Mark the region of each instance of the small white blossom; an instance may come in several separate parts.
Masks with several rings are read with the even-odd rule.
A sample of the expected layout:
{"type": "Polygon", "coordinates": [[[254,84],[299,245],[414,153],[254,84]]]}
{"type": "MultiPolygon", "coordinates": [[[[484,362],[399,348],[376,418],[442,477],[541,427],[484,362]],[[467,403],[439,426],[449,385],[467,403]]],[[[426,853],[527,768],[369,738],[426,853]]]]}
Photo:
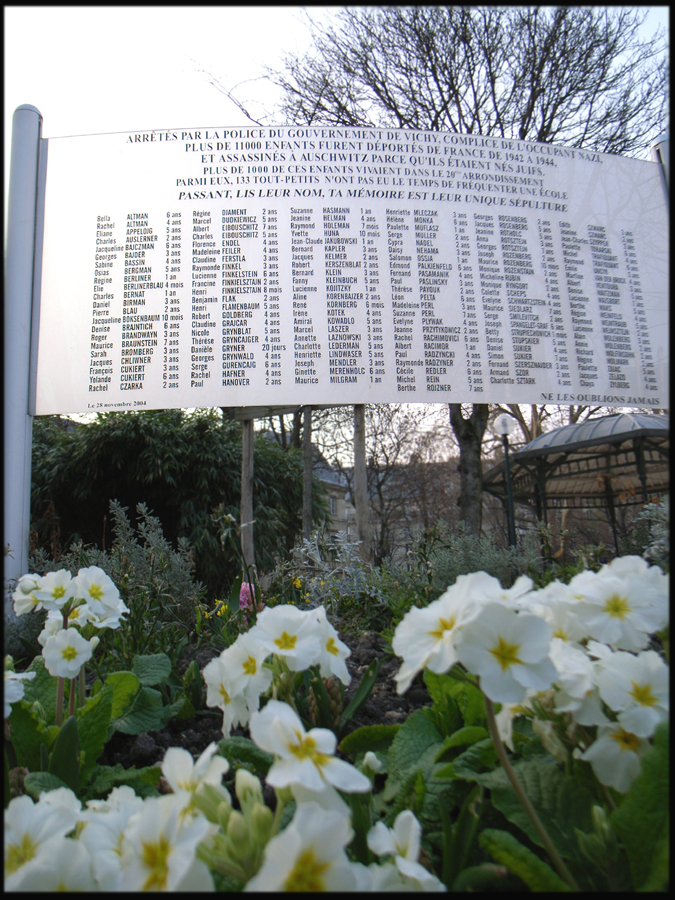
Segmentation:
{"type": "Polygon", "coordinates": [[[322,791],[327,784],[346,792],[363,792],[371,789],[371,782],[365,775],[345,761],[334,757],[337,741],[335,734],[327,729],[315,728],[306,732],[298,715],[288,704],[270,699],[261,712],[251,715],[249,726],[251,736],[258,747],[277,756],[267,775],[267,782],[274,787],[285,787],[297,783],[316,791],[322,791]]]}
{"type": "Polygon", "coordinates": [[[78,595],[76,582],[66,569],[54,572],[50,572],[39,578],[34,594],[35,598],[41,601],[43,608],[51,610],[59,610],[70,600],[78,595]]]}
{"type": "Polygon", "coordinates": [[[325,678],[336,677],[345,685],[349,684],[351,680],[345,660],[351,654],[351,650],[339,639],[337,631],[328,620],[325,608],[320,606],[313,611],[318,627],[320,639],[320,652],[319,663],[321,676],[325,678]]]}
{"type": "Polygon", "coordinates": [[[60,631],[54,635],[47,638],[42,653],[49,674],[56,677],[73,678],[77,676],[82,665],[91,658],[93,651],[91,641],[85,640],[75,628],[60,631]]]}
{"type": "Polygon", "coordinates": [[[251,630],[256,638],[268,651],[284,658],[285,662],[292,671],[301,671],[318,662],[320,655],[320,637],[315,617],[309,612],[303,612],[290,605],[283,605],[272,608],[268,607],[258,615],[255,626],[251,630]]]}
{"type": "Polygon", "coordinates": [[[598,684],[600,695],[610,708],[619,713],[618,720],[622,727],[640,737],[646,738],[652,735],[657,725],[668,718],[669,710],[669,667],[655,651],[646,651],[635,656],[620,650],[604,665],[598,679],[598,684]]]}
{"type": "Polygon", "coordinates": [[[24,696],[24,690],[23,681],[35,678],[36,672],[17,673],[10,670],[4,670],[4,719],[8,718],[11,713],[11,704],[20,701],[24,696]]]}
{"type": "Polygon", "coordinates": [[[540,617],[511,609],[496,603],[485,603],[477,617],[463,627],[461,637],[457,646],[457,656],[470,672],[479,676],[481,689],[494,702],[519,703],[525,698],[526,689],[547,690],[556,678],[556,670],[548,655],[551,641],[551,628],[540,617]]]}
{"type": "Polygon", "coordinates": [[[299,804],[291,822],[281,833],[272,838],[265,848],[265,857],[261,870],[246,884],[245,891],[323,892],[328,891],[343,892],[356,890],[360,881],[344,849],[354,836],[348,818],[332,811],[323,809],[313,802],[299,804]]]}
{"type": "Polygon", "coordinates": [[[624,729],[619,722],[599,726],[595,742],[582,754],[580,758],[591,763],[594,773],[601,783],[611,787],[624,794],[641,771],[640,757],[649,747],[648,741],[624,729]]]}

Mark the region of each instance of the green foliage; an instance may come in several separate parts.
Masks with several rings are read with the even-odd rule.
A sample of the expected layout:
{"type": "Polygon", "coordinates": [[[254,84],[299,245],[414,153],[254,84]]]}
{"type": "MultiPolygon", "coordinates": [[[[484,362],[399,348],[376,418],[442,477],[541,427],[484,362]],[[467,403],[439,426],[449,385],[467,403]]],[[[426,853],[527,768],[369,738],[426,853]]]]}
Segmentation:
{"type": "Polygon", "coordinates": [[[66,568],[74,577],[81,567],[98,566],[113,580],[130,612],[122,619],[120,628],[114,631],[107,629],[101,634],[101,647],[91,663],[99,676],[105,678],[105,672],[116,669],[130,669],[136,656],[168,651],[176,663],[194,632],[197,606],[205,591],[203,585],[194,581],[192,552],[186,539],[178,539],[178,549],[174,550],[164,536],[159,520],[150,514],[144,504],[139,504],[137,510],[138,522],[136,530],[132,527],[125,508],[111,500],[109,513],[113,523],[114,543],[109,550],[103,551],[77,543],[57,561],[49,558],[44,550],[38,550],[29,561],[30,570],[40,574],[66,568]]]}
{"type": "Polygon", "coordinates": [[[538,531],[534,528],[526,534],[517,547],[500,548],[489,534],[478,537],[468,531],[464,523],[460,522],[454,531],[446,530],[442,544],[432,555],[433,586],[439,594],[455,583],[460,575],[483,571],[499,580],[506,587],[510,587],[520,574],[540,573],[543,569],[543,560],[538,531]]]}
{"type": "Polygon", "coordinates": [[[663,890],[668,886],[669,874],[669,723],[665,722],[656,728],[653,745],[642,758],[642,771],[623,798],[620,807],[610,816],[610,822],[623,844],[626,852],[635,889],[644,891],[663,890]]]}
{"type": "MultiPolygon", "coordinates": [[[[34,424],[31,498],[32,524],[41,545],[51,541],[53,556],[59,544],[68,547],[73,540],[100,545],[106,538],[108,502],[113,498],[126,508],[136,509],[141,502],[153,510],[163,524],[170,543],[184,537],[193,548],[197,577],[208,584],[212,597],[228,589],[238,565],[229,548],[221,546],[217,517],[228,514],[239,517],[241,469],[241,425],[222,419],[219,411],[202,409],[188,415],[183,409],[99,414],[96,420],[67,433],[48,420],[37,418],[34,424]]],[[[254,447],[254,536],[257,565],[263,570],[272,568],[277,556],[290,548],[301,527],[302,491],[302,461],[299,449],[284,450],[263,436],[257,436],[254,447]]],[[[315,519],[322,522],[327,515],[323,487],[316,481],[313,487],[315,519]]]]}
{"type": "Polygon", "coordinates": [[[491,829],[485,829],[480,836],[479,840],[480,846],[484,849],[498,862],[502,863],[514,874],[520,877],[531,890],[536,892],[547,891],[564,892],[572,890],[554,871],[548,864],[544,862],[508,832],[491,829]]]}

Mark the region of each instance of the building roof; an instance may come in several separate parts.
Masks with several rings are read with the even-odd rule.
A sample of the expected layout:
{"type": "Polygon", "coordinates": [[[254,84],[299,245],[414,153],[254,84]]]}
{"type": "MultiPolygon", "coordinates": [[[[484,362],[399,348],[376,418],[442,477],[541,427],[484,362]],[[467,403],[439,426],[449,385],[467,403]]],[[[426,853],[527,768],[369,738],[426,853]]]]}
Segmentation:
{"type": "MultiPolygon", "coordinates": [[[[638,503],[661,495],[669,489],[669,416],[660,414],[620,413],[561,427],[541,435],[509,456],[514,498],[518,502],[540,506],[606,506],[610,489],[614,505],[638,503]]],[[[503,459],[483,475],[483,486],[486,491],[501,498],[506,495],[505,463],[503,459]]]]}

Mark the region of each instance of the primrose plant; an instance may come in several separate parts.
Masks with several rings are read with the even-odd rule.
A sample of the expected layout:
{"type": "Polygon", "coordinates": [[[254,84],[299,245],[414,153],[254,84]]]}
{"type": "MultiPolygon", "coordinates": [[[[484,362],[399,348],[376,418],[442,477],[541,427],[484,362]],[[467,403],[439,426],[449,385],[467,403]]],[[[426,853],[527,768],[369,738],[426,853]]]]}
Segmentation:
{"type": "Polygon", "coordinates": [[[74,680],[79,677],[80,707],[85,703],[84,666],[91,658],[100,639],[95,632],[105,628],[116,629],[120,627],[120,618],[130,611],[121,598],[118,589],[106,573],[96,566],[80,569],[75,578],[65,569],[43,575],[28,574],[20,579],[13,594],[14,609],[17,616],[44,609],[48,610],[45,625],[38,638],[47,670],[51,676],[58,677],[56,724],[60,725],[62,720],[65,679],[71,679],[70,714],[74,712],[75,700],[74,680]]]}

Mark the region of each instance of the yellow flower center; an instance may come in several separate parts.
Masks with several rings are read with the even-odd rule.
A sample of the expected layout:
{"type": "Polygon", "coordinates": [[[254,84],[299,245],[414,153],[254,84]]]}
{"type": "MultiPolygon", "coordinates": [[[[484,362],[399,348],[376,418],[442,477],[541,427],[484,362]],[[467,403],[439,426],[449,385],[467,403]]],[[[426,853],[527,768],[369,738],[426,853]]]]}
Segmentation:
{"type": "Polygon", "coordinates": [[[629,695],[640,705],[653,707],[657,704],[658,700],[651,692],[651,687],[649,684],[639,685],[632,681],[631,683],[633,688],[629,695]]]}
{"type": "Polygon", "coordinates": [[[316,742],[311,736],[307,735],[303,738],[301,734],[296,731],[298,739],[298,744],[293,745],[289,745],[289,749],[294,755],[300,759],[310,759],[319,768],[328,761],[330,757],[322,753],[316,749],[316,742]]]}
{"type": "Polygon", "coordinates": [[[75,659],[77,655],[77,651],[75,647],[71,646],[66,646],[62,651],[62,658],[67,660],[71,660],[75,659]]]}
{"type": "Polygon", "coordinates": [[[621,620],[625,619],[626,615],[632,611],[630,606],[625,598],[618,595],[618,594],[614,594],[605,601],[604,610],[610,617],[617,618],[621,620]]]}
{"type": "Polygon", "coordinates": [[[285,630],[279,638],[275,639],[274,642],[281,650],[291,650],[294,648],[297,641],[297,635],[289,635],[285,630]]]}
{"type": "Polygon", "coordinates": [[[429,632],[429,635],[441,641],[446,631],[450,631],[454,628],[456,620],[452,615],[448,621],[439,616],[437,629],[429,632]]]}
{"type": "Polygon", "coordinates": [[[231,698],[229,696],[227,692],[221,684],[219,690],[220,695],[222,696],[224,701],[226,705],[230,703],[231,702],[231,698]]]}
{"type": "Polygon", "coordinates": [[[92,584],[88,590],[89,595],[95,600],[101,600],[103,592],[102,585],[92,584]]]}
{"type": "Polygon", "coordinates": [[[243,663],[243,667],[244,671],[247,675],[255,675],[257,671],[257,667],[256,660],[250,655],[247,660],[243,663]]]}
{"type": "Polygon", "coordinates": [[[640,745],[639,738],[635,735],[624,730],[620,726],[618,731],[612,733],[611,736],[619,745],[622,752],[627,750],[636,752],[640,745]]]}
{"type": "Polygon", "coordinates": [[[517,655],[520,645],[518,644],[508,644],[500,635],[497,645],[488,652],[493,654],[499,663],[502,671],[506,671],[511,665],[518,664],[523,664],[517,655]]]}
{"type": "Polygon", "coordinates": [[[338,656],[339,652],[338,649],[333,638],[331,636],[326,643],[326,649],[330,654],[338,656]]]}
{"type": "Polygon", "coordinates": [[[283,890],[290,892],[302,892],[327,891],[322,875],[329,866],[329,862],[318,862],[312,849],[308,849],[298,857],[292,870],[284,883],[283,890]]]}
{"type": "Polygon", "coordinates": [[[5,875],[11,874],[16,871],[19,867],[34,857],[37,847],[33,842],[29,834],[25,833],[22,838],[20,843],[11,845],[6,849],[5,864],[5,875]]]}
{"type": "Polygon", "coordinates": [[[556,637],[566,641],[568,640],[567,634],[562,626],[559,626],[557,630],[553,633],[553,637],[556,637]]]}
{"type": "Polygon", "coordinates": [[[170,845],[166,839],[162,835],[156,843],[142,843],[142,858],[144,865],[151,870],[141,889],[145,891],[153,889],[161,889],[165,887],[168,879],[168,867],[167,860],[170,850],[170,845]]]}
{"type": "Polygon", "coordinates": [[[76,607],[70,612],[69,617],[69,621],[72,620],[78,619],[79,617],[80,612],[79,607],[76,607]]]}
{"type": "Polygon", "coordinates": [[[52,593],[53,598],[58,599],[65,595],[65,587],[59,585],[55,587],[52,593]]]}

